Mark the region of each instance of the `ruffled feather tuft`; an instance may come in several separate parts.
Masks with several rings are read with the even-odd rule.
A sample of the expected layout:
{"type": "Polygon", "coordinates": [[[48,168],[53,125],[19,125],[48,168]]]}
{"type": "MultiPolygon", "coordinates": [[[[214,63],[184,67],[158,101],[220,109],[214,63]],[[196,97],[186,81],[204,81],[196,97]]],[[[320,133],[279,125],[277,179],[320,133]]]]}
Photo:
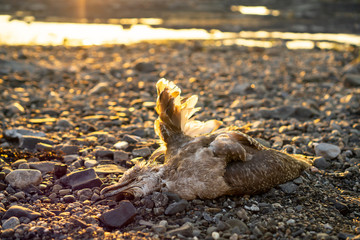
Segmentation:
{"type": "Polygon", "coordinates": [[[222,123],[216,120],[210,120],[205,122],[197,121],[192,118],[193,114],[201,109],[195,107],[198,100],[198,96],[194,95],[188,98],[180,98],[181,89],[172,82],[165,79],[161,79],[156,83],[158,97],[157,98],[157,104],[155,109],[160,117],[155,121],[154,128],[156,133],[161,139],[167,143],[171,139],[171,135],[176,134],[182,134],[191,137],[195,137],[203,134],[207,134],[212,132],[219,128],[222,123]]]}

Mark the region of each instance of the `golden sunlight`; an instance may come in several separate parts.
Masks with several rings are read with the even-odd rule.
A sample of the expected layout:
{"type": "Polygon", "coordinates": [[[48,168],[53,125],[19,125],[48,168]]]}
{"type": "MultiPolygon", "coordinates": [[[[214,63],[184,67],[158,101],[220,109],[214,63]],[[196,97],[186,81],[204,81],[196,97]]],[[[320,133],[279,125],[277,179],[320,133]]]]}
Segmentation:
{"type": "Polygon", "coordinates": [[[271,10],[267,8],[264,6],[240,6],[235,5],[231,6],[231,11],[236,12],[240,12],[241,14],[250,15],[269,15],[278,16],[280,15],[280,11],[276,10],[271,10]]]}

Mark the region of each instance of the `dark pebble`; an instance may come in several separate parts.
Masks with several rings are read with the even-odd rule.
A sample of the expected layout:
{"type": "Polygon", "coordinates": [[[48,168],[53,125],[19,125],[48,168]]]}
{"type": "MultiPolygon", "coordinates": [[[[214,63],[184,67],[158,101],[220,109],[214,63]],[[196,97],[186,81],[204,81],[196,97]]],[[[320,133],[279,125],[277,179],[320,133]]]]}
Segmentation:
{"type": "Polygon", "coordinates": [[[56,165],[55,163],[54,170],[54,174],[57,178],[61,178],[63,176],[67,173],[67,165],[65,164],[57,163],[56,165]]]}
{"type": "Polygon", "coordinates": [[[62,178],[61,177],[61,182],[65,185],[71,186],[73,190],[78,190],[84,188],[100,187],[102,183],[102,182],[98,177],[94,169],[88,169],[86,170],[78,171],[67,175],[62,178]]]}
{"type": "Polygon", "coordinates": [[[153,63],[149,62],[140,62],[135,65],[135,69],[140,72],[144,72],[147,73],[151,72],[156,71],[156,69],[153,63]]]}
{"type": "Polygon", "coordinates": [[[72,195],[65,195],[63,198],[64,202],[67,203],[71,203],[76,201],[76,198],[72,195]]]}
{"type": "Polygon", "coordinates": [[[173,215],[180,212],[184,211],[188,205],[188,202],[185,200],[180,200],[179,202],[175,202],[171,204],[167,207],[165,211],[165,215],[173,215]]]}
{"type": "Polygon", "coordinates": [[[322,170],[329,168],[331,166],[331,162],[330,164],[324,157],[316,157],[313,163],[313,165],[319,169],[324,169],[322,170]]]}
{"type": "Polygon", "coordinates": [[[131,222],[135,216],[136,214],[136,210],[132,203],[126,200],[120,202],[117,208],[106,212],[101,215],[99,219],[107,226],[112,227],[121,227],[131,222]]]}
{"type": "Polygon", "coordinates": [[[186,237],[191,237],[192,235],[192,231],[193,229],[191,225],[186,223],[184,225],[178,228],[171,230],[166,233],[166,235],[173,236],[180,235],[186,237]]]}
{"type": "Polygon", "coordinates": [[[279,185],[280,189],[284,192],[288,194],[294,193],[298,188],[298,185],[297,185],[292,182],[289,182],[279,185]]]}
{"type": "Polygon", "coordinates": [[[24,135],[19,140],[19,147],[22,148],[30,150],[35,150],[37,144],[39,143],[43,143],[51,145],[54,145],[54,141],[51,140],[47,138],[43,137],[30,136],[24,135]]]}
{"type": "Polygon", "coordinates": [[[68,155],[77,154],[79,153],[79,147],[75,145],[66,145],[62,147],[61,146],[60,151],[64,153],[64,155],[68,155]]]}
{"type": "Polygon", "coordinates": [[[334,207],[343,215],[345,215],[349,213],[350,211],[347,205],[344,203],[337,201],[334,203],[334,207]]]}

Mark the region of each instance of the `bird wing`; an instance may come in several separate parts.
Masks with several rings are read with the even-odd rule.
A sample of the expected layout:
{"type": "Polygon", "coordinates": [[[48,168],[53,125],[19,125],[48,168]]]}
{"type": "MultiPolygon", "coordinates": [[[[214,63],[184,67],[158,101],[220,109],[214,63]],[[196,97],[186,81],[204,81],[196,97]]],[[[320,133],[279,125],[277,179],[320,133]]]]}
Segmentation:
{"type": "Polygon", "coordinates": [[[256,152],[268,149],[257,141],[246,134],[241,132],[236,129],[232,130],[233,129],[228,129],[229,131],[222,130],[215,138],[210,144],[209,146],[212,150],[215,156],[222,158],[226,160],[226,162],[237,161],[248,161],[252,159],[253,156],[256,152]]]}

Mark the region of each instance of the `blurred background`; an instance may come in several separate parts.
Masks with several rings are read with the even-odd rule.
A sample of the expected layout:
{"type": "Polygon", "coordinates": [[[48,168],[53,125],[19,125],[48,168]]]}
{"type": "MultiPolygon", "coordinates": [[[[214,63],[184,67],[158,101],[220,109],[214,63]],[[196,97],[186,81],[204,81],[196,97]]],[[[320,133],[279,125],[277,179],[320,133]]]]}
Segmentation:
{"type": "MultiPolygon", "coordinates": [[[[305,0],[301,1],[291,0],[185,0],[181,1],[157,0],[67,0],[60,1],[52,0],[0,0],[0,42],[10,44],[22,44],[26,43],[84,45],[115,43],[126,43],[152,39],[270,39],[311,40],[333,42],[360,45],[360,41],[358,37],[360,33],[360,0],[305,0]],[[292,36],[279,34],[284,32],[299,33],[323,33],[330,34],[320,37],[297,35],[292,36]],[[74,25],[67,24],[65,28],[61,23],[77,23],[74,25]],[[337,37],[331,34],[345,34],[337,37]],[[194,29],[191,32],[184,30],[194,29]],[[38,23],[48,23],[43,25],[38,23]]],[[[314,47],[318,45],[308,43],[308,47],[314,47]]]]}

